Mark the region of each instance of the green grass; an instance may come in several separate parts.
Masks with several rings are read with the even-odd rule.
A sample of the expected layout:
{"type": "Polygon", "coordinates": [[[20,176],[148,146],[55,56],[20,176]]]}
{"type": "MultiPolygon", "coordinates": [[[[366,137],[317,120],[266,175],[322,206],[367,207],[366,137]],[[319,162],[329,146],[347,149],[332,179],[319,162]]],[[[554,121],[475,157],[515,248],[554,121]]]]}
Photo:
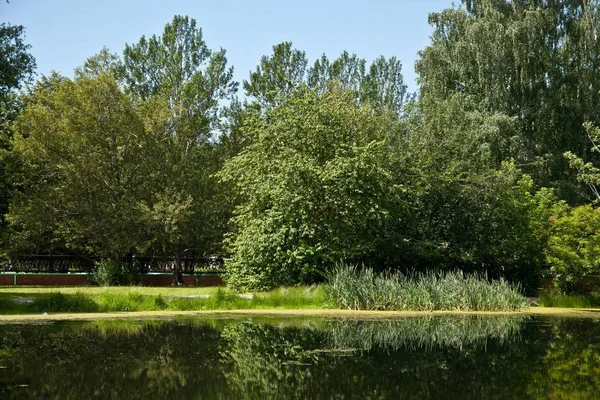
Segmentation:
{"type": "Polygon", "coordinates": [[[106,288],[56,288],[49,290],[45,288],[34,288],[4,289],[0,290],[0,314],[11,314],[73,312],[116,312],[139,311],[159,311],[164,310],[177,311],[246,309],[317,309],[326,307],[327,291],[321,286],[281,288],[265,293],[248,294],[244,297],[226,288],[194,289],[192,291],[173,288],[112,287],[106,288]],[[31,299],[31,302],[22,302],[23,299],[31,299]],[[193,296],[209,295],[209,297],[195,297],[193,296]]]}
{"type": "Polygon", "coordinates": [[[600,294],[576,295],[568,295],[549,291],[547,292],[543,292],[540,296],[540,306],[549,307],[579,308],[589,308],[600,307],[600,294]]]}
{"type": "Polygon", "coordinates": [[[23,295],[30,294],[46,294],[59,292],[65,294],[83,293],[88,294],[94,294],[113,293],[117,294],[130,293],[138,293],[144,295],[182,296],[202,294],[212,294],[223,287],[191,287],[187,286],[163,287],[127,286],[97,286],[75,287],[59,287],[37,286],[20,287],[6,286],[0,288],[0,296],[7,293],[14,293],[23,295]]]}
{"type": "Polygon", "coordinates": [[[19,287],[0,287],[0,314],[10,314],[76,312],[178,311],[250,309],[315,309],[334,308],[364,310],[412,310],[495,311],[512,311],[526,308],[526,300],[517,287],[504,281],[489,282],[481,277],[465,275],[459,272],[421,275],[417,277],[408,277],[403,275],[375,274],[372,270],[340,265],[329,277],[329,284],[320,286],[281,288],[266,293],[254,293],[242,296],[224,287],[203,288],[191,287],[81,287],[77,288],[19,287]]]}
{"type": "Polygon", "coordinates": [[[328,276],[329,284],[329,295],[333,304],[342,309],[367,310],[427,310],[484,311],[512,311],[527,308],[527,300],[521,293],[520,288],[503,280],[490,282],[484,277],[473,275],[466,275],[459,271],[440,273],[429,273],[411,277],[400,274],[378,274],[369,269],[361,269],[352,266],[340,265],[328,276]]]}

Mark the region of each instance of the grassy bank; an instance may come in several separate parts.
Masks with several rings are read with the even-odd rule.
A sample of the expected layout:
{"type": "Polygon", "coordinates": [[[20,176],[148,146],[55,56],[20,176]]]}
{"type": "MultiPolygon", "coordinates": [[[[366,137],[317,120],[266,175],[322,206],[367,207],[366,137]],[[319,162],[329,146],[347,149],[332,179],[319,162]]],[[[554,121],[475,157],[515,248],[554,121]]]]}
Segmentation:
{"type": "Polygon", "coordinates": [[[95,313],[157,311],[243,310],[262,309],[323,309],[332,308],[356,310],[415,311],[513,311],[525,309],[527,305],[526,298],[520,293],[519,288],[504,281],[489,282],[483,277],[465,275],[460,272],[437,274],[427,274],[410,277],[399,274],[376,274],[372,270],[340,265],[329,277],[328,285],[277,289],[269,292],[240,295],[226,288],[190,288],[122,287],[50,288],[0,288],[0,314],[75,313],[95,313]]]}
{"type": "Polygon", "coordinates": [[[0,314],[12,314],[72,312],[93,313],[151,311],[180,311],[248,309],[313,309],[326,307],[327,295],[324,287],[314,286],[313,287],[283,288],[264,293],[239,295],[225,288],[181,290],[177,288],[154,288],[132,287],[96,288],[66,288],[54,289],[36,288],[4,289],[0,290],[0,314]]]}
{"type": "Polygon", "coordinates": [[[579,308],[591,308],[600,307],[600,294],[574,295],[568,295],[555,292],[543,292],[540,296],[540,306],[547,307],[579,308]]]}

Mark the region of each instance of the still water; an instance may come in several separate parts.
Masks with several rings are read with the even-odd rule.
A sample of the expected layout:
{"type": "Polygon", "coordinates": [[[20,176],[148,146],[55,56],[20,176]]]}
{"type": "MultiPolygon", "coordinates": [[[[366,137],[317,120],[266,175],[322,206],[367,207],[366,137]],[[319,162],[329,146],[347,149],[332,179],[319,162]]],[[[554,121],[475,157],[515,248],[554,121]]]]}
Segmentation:
{"type": "Polygon", "coordinates": [[[600,319],[550,318],[515,316],[431,316],[387,320],[293,319],[244,318],[124,321],[60,322],[48,324],[18,324],[0,325],[0,398],[47,399],[227,399],[231,398],[288,399],[496,399],[600,399],[600,319]]]}

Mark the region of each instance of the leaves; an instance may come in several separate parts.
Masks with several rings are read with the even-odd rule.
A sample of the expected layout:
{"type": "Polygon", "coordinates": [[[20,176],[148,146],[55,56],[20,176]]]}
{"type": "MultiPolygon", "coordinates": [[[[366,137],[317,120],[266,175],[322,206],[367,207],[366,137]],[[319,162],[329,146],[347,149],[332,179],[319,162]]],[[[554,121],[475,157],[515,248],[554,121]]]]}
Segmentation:
{"type": "Polygon", "coordinates": [[[23,179],[14,183],[24,190],[14,193],[14,199],[7,217],[13,226],[15,247],[20,248],[41,245],[39,235],[52,234],[54,245],[46,243],[46,252],[56,245],[107,256],[122,255],[134,247],[142,245],[144,239],[141,234],[139,201],[149,196],[152,190],[152,182],[148,178],[153,176],[156,166],[150,152],[155,145],[155,138],[146,131],[143,122],[129,98],[119,89],[113,77],[105,74],[95,78],[82,78],[75,82],[64,78],[52,88],[40,88],[33,93],[17,122],[13,150],[23,169],[22,174],[14,174],[15,179],[22,175],[23,179]]]}
{"type": "Polygon", "coordinates": [[[220,175],[224,181],[234,183],[242,198],[234,219],[234,229],[228,241],[233,256],[229,264],[229,284],[239,288],[266,288],[278,285],[312,281],[318,278],[322,271],[340,259],[361,260],[374,248],[377,230],[387,218],[388,203],[394,199],[395,186],[391,183],[389,174],[381,162],[384,141],[388,120],[378,117],[369,108],[356,108],[351,94],[336,92],[321,94],[307,89],[290,97],[284,105],[270,110],[265,117],[258,116],[246,122],[244,129],[253,132],[254,142],[232,159],[227,161],[220,175]]]}
{"type": "Polygon", "coordinates": [[[512,149],[511,155],[540,186],[552,186],[558,189],[561,196],[573,203],[582,201],[581,194],[575,186],[562,154],[568,150],[580,156],[586,153],[587,139],[582,126],[584,121],[598,122],[600,118],[597,106],[599,100],[600,80],[597,72],[600,65],[599,25],[600,3],[567,1],[550,2],[532,1],[479,0],[462,2],[467,8],[454,8],[431,14],[429,19],[434,28],[431,45],[421,51],[416,67],[419,76],[421,104],[428,106],[458,94],[466,98],[464,109],[503,114],[516,119],[520,146],[512,149]]]}

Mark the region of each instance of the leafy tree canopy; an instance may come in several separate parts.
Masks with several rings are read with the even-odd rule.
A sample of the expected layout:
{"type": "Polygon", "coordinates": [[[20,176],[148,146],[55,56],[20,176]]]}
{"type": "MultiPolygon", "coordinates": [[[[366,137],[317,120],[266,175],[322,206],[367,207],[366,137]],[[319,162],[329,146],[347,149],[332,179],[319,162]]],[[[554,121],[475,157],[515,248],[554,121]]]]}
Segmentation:
{"type": "Polygon", "coordinates": [[[160,167],[154,152],[158,138],[146,128],[146,123],[128,96],[124,94],[110,75],[101,75],[96,78],[84,78],[74,81],[63,78],[46,87],[42,84],[28,97],[26,107],[17,120],[13,143],[13,182],[20,190],[15,192],[7,219],[11,222],[13,247],[28,252],[35,250],[45,251],[64,248],[87,253],[118,257],[145,243],[144,230],[140,225],[141,215],[140,202],[149,199],[152,188],[151,178],[160,167]]]}
{"type": "Polygon", "coordinates": [[[391,111],[399,114],[407,100],[411,97],[404,82],[402,72],[402,64],[394,57],[387,59],[381,55],[367,68],[367,61],[345,51],[336,59],[331,61],[323,54],[310,68],[305,52],[294,48],[291,42],[284,42],[273,46],[273,54],[269,56],[263,56],[255,72],[251,73],[248,81],[244,81],[244,87],[247,95],[253,98],[263,107],[271,107],[279,105],[296,90],[305,85],[315,89],[322,93],[331,89],[332,85],[346,91],[353,91],[360,103],[369,105],[380,111],[391,111]]]}
{"type": "Polygon", "coordinates": [[[502,113],[517,119],[522,146],[514,150],[512,155],[523,168],[532,174],[538,185],[550,185],[557,188],[562,196],[571,201],[582,201],[561,153],[567,150],[586,157],[587,139],[582,126],[585,121],[596,123],[600,120],[599,100],[600,76],[597,72],[600,67],[600,3],[596,0],[577,1],[483,0],[462,0],[463,7],[448,9],[430,15],[429,20],[434,29],[431,44],[421,52],[416,67],[419,76],[421,103],[424,108],[459,92],[466,96],[465,108],[502,113]]]}
{"type": "Polygon", "coordinates": [[[324,270],[341,260],[350,261],[363,260],[374,248],[380,228],[388,217],[388,204],[396,201],[399,188],[390,180],[391,176],[385,168],[384,142],[387,131],[395,126],[393,120],[377,115],[369,107],[357,107],[351,93],[335,91],[320,94],[314,90],[305,89],[295,93],[283,104],[246,121],[243,128],[253,137],[253,143],[227,162],[220,176],[225,181],[233,182],[242,199],[233,221],[233,232],[229,235],[228,242],[232,257],[228,264],[228,284],[239,289],[265,289],[273,286],[315,281],[324,270]]]}

